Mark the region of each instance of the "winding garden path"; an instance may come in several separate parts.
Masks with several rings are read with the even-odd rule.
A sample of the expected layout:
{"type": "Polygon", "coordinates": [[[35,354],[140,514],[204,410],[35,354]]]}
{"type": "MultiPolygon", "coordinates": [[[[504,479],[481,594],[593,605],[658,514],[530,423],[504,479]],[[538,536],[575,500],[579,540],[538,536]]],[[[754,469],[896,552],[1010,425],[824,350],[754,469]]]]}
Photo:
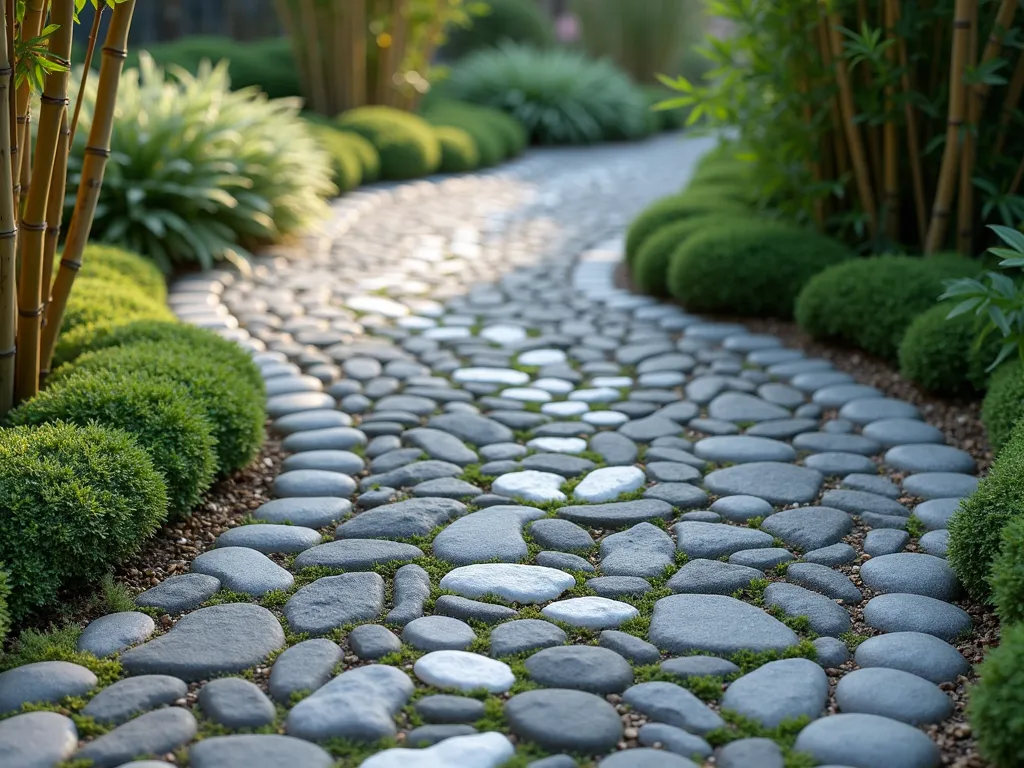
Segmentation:
{"type": "MultiPolygon", "coordinates": [[[[925,422],[917,410],[742,325],[707,321],[613,286],[622,230],[645,203],[677,189],[708,141],[665,138],[640,145],[536,153],[497,172],[363,192],[338,201],[331,224],[296,248],[265,257],[248,275],[217,272],[176,284],[170,302],[183,319],[220,330],[251,348],[267,382],[272,429],[288,454],[272,500],[255,512],[256,522],[229,530],[183,574],[141,594],[137,604],[181,618],[166,632],[143,613],[113,614],[91,624],[81,646],[100,655],[118,652],[128,677],[93,697],[83,713],[119,726],[78,750],[72,721],[50,712],[0,721],[0,748],[34,766],[75,756],[105,767],[186,748],[192,768],[318,768],[330,766],[492,768],[514,758],[537,768],[597,764],[609,768],[834,766],[916,768],[939,765],[942,724],[958,717],[950,692],[970,668],[954,644],[972,629],[944,555],[947,517],[976,484],[974,461],[925,422]],[[172,706],[204,680],[197,707],[172,706]],[[436,745],[412,753],[385,741],[436,745]]],[[[46,661],[0,674],[0,709],[91,692],[97,681],[80,666],[46,661]]]]}

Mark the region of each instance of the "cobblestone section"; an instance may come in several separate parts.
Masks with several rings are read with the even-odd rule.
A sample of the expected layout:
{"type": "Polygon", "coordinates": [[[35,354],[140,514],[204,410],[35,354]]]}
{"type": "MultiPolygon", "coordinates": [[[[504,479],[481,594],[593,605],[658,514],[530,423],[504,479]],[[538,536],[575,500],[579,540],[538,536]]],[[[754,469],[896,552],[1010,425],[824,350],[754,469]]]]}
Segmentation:
{"type": "Polygon", "coordinates": [[[253,522],[228,531],[190,569],[139,595],[137,605],[176,618],[166,631],[143,612],[107,615],[86,629],[81,646],[100,655],[118,654],[128,677],[97,693],[95,675],[76,664],[45,661],[0,674],[0,711],[71,696],[92,696],[83,713],[112,730],[81,745],[73,721],[51,711],[22,714],[0,722],[0,765],[49,766],[62,759],[88,759],[102,768],[145,756],[188,761],[193,768],[447,767],[762,768],[813,766],[924,768],[940,764],[940,750],[921,726],[940,724],[954,712],[948,689],[969,667],[953,643],[972,627],[945,556],[947,518],[976,484],[972,457],[953,447],[915,409],[742,325],[709,322],[612,285],[623,225],[649,200],[677,189],[707,142],[665,139],[638,146],[537,154],[496,174],[415,183],[340,200],[329,228],[296,250],[265,258],[248,274],[216,273],[177,284],[170,302],[184,319],[216,329],[251,349],[266,378],[272,427],[289,455],[275,484],[277,498],[256,511],[253,522]]]}

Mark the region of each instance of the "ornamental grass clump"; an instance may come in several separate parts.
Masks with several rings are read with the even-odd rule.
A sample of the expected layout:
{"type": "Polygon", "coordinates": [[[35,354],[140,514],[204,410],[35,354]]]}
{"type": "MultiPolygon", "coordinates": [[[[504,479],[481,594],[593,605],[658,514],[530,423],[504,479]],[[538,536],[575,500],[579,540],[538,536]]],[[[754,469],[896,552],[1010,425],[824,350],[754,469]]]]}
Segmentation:
{"type": "Polygon", "coordinates": [[[578,52],[566,49],[540,50],[506,44],[495,49],[483,50],[466,57],[453,67],[449,80],[443,84],[444,93],[453,98],[502,110],[524,126],[531,142],[538,144],[588,144],[603,141],[635,139],[648,135],[651,127],[646,96],[626,75],[607,60],[593,60],[578,52]]]}
{"type": "MultiPolygon", "coordinates": [[[[147,254],[164,272],[179,264],[197,264],[207,269],[222,259],[247,257],[251,246],[276,240],[326,215],[325,199],[334,193],[331,161],[299,115],[299,99],[270,100],[255,88],[231,91],[227,63],[200,65],[195,75],[177,67],[165,72],[143,53],[138,68],[126,71],[121,80],[110,158],[100,196],[100,205],[92,229],[93,238],[147,254]]],[[[71,184],[79,181],[85,146],[85,131],[78,131],[69,159],[71,184]]],[[[80,121],[88,128],[95,109],[96,90],[86,87],[80,121]]]]}
{"type": "Polygon", "coordinates": [[[57,370],[51,378],[51,387],[72,386],[77,378],[95,373],[112,373],[124,379],[154,380],[170,384],[186,393],[197,410],[205,414],[212,427],[219,474],[225,475],[248,466],[256,456],[262,444],[264,423],[266,419],[265,400],[262,388],[247,386],[232,367],[209,357],[203,347],[196,348],[180,343],[153,341],[113,347],[84,354],[71,363],[57,370]]]}
{"type": "Polygon", "coordinates": [[[173,520],[188,515],[212,482],[215,470],[215,443],[210,422],[181,387],[164,381],[148,380],[111,371],[98,371],[69,379],[61,385],[48,388],[10,413],[9,420],[15,427],[63,422],[83,426],[98,424],[128,432],[151,457],[154,465],[166,483],[169,515],[173,520]]]}
{"type": "Polygon", "coordinates": [[[147,452],[127,432],[102,426],[53,423],[35,427],[23,426],[0,430],[0,559],[8,573],[10,615],[18,621],[34,610],[56,605],[58,590],[98,581],[110,568],[138,552],[145,540],[154,533],[167,514],[167,497],[164,481],[147,452]]]}

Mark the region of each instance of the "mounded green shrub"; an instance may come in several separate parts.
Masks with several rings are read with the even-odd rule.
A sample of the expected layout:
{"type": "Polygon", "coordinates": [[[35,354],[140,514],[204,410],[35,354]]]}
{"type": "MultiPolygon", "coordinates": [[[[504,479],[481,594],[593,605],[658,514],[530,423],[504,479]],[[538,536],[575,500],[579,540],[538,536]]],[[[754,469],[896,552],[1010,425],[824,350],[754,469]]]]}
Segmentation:
{"type": "Polygon", "coordinates": [[[84,426],[95,422],[114,429],[121,429],[135,437],[139,445],[149,453],[157,470],[163,477],[167,486],[168,512],[173,519],[187,516],[213,481],[215,467],[214,442],[209,421],[180,387],[160,381],[139,379],[132,376],[110,372],[96,372],[75,377],[61,385],[45,389],[37,397],[22,404],[9,414],[10,423],[17,426],[48,424],[61,421],[84,426]]]}
{"type": "Polygon", "coordinates": [[[388,180],[400,180],[422,177],[435,172],[441,164],[441,146],[430,125],[419,116],[386,106],[366,106],[347,111],[337,117],[338,124],[342,129],[362,136],[372,144],[380,155],[381,167],[381,178],[388,180]]]}
{"type": "Polygon", "coordinates": [[[258,368],[244,349],[211,331],[175,321],[141,320],[127,323],[107,323],[88,328],[89,333],[79,334],[72,332],[74,344],[68,344],[62,349],[58,344],[58,351],[63,355],[55,355],[54,366],[65,364],[87,352],[140,343],[159,342],[167,346],[181,346],[193,350],[203,357],[233,370],[239,383],[245,383],[261,394],[265,391],[264,382],[258,368]]]}
{"type": "Polygon", "coordinates": [[[592,60],[575,50],[560,48],[540,50],[504,43],[500,48],[479,51],[461,60],[453,69],[443,88],[445,94],[452,98],[502,110],[523,125],[532,143],[548,145],[579,144],[640,138],[650,132],[647,98],[625,73],[608,60],[592,60]]]}
{"type": "Polygon", "coordinates": [[[837,341],[857,347],[887,360],[895,360],[900,342],[914,318],[932,307],[944,290],[944,280],[973,275],[978,271],[978,265],[971,260],[949,255],[937,255],[929,257],[883,256],[853,260],[827,269],[810,280],[797,299],[795,314],[798,325],[815,339],[837,341]]]}
{"type": "Polygon", "coordinates": [[[439,51],[440,57],[447,61],[458,59],[477,50],[495,47],[503,42],[511,42],[539,48],[547,47],[554,43],[554,32],[551,20],[534,0],[487,0],[487,14],[473,16],[471,25],[467,27],[453,26],[447,30],[447,40],[439,51]]]}
{"type": "Polygon", "coordinates": [[[992,600],[1002,625],[1006,626],[1024,621],[1024,516],[1018,516],[1009,522],[1003,529],[1000,536],[1000,550],[992,564],[990,579],[992,591],[992,600]]]}
{"type": "Polygon", "coordinates": [[[1019,361],[1012,360],[1001,365],[992,375],[988,382],[988,389],[982,404],[981,417],[986,429],[991,446],[997,451],[1007,444],[1013,434],[1015,428],[1024,416],[1024,371],[1019,361]]]}
{"type": "Polygon", "coordinates": [[[69,297],[61,328],[62,334],[80,327],[107,322],[125,322],[136,319],[172,319],[173,315],[162,300],[146,294],[142,288],[129,285],[122,280],[113,282],[97,277],[84,277],[75,280],[73,289],[69,297]]]}
{"type": "Polygon", "coordinates": [[[346,131],[338,131],[339,135],[343,137],[348,144],[350,150],[357,158],[360,164],[361,172],[361,183],[367,184],[379,181],[381,174],[381,157],[372,143],[357,133],[346,131]]]}
{"type": "Polygon", "coordinates": [[[443,173],[457,173],[466,172],[476,169],[479,165],[479,155],[475,142],[468,132],[460,128],[448,126],[435,126],[434,131],[441,146],[442,154],[442,159],[439,171],[443,173]]]}
{"type": "Polygon", "coordinates": [[[989,650],[978,668],[979,681],[970,688],[967,714],[980,753],[993,768],[1017,768],[1024,764],[1024,664],[1024,624],[1003,625],[999,646],[989,650]]]}
{"type": "Polygon", "coordinates": [[[657,200],[641,212],[630,224],[626,232],[625,252],[626,262],[631,264],[646,239],[663,226],[685,218],[701,215],[735,215],[738,221],[750,215],[748,209],[734,201],[717,198],[692,196],[685,192],[657,200]]]}
{"type": "Polygon", "coordinates": [[[221,475],[225,475],[248,466],[258,453],[263,441],[263,428],[266,417],[264,393],[259,389],[246,386],[232,367],[207,356],[204,348],[192,348],[183,344],[153,341],[109,348],[84,354],[74,362],[57,370],[51,378],[50,387],[72,385],[78,376],[107,372],[127,379],[157,380],[182,389],[205,414],[211,425],[216,444],[217,467],[221,475]]]}
{"type": "Polygon", "coordinates": [[[333,170],[333,180],[340,192],[346,192],[358,187],[362,180],[362,164],[359,157],[352,148],[349,138],[355,135],[340,131],[335,128],[310,122],[309,129],[325,151],[329,154],[333,170]]]}
{"type": "Polygon", "coordinates": [[[991,565],[999,551],[1002,528],[1011,520],[1024,515],[1024,459],[1024,425],[1018,425],[1004,447],[998,454],[987,476],[982,479],[976,491],[964,501],[948,523],[949,535],[948,561],[964,586],[974,599],[983,600],[989,595],[991,565]]]}
{"type": "Polygon", "coordinates": [[[956,302],[944,302],[935,306],[916,317],[907,329],[899,346],[898,355],[901,374],[928,391],[947,396],[966,396],[985,390],[989,374],[985,369],[996,357],[1001,343],[996,334],[990,334],[980,350],[975,347],[977,329],[974,315],[968,312],[947,320],[948,313],[956,306],[956,302]]]}
{"type": "Polygon", "coordinates": [[[692,236],[709,228],[721,226],[731,226],[733,221],[730,217],[719,215],[698,215],[672,222],[657,230],[645,240],[631,266],[631,274],[634,284],[639,290],[652,295],[668,296],[667,275],[673,254],[692,236]]]}
{"type": "Polygon", "coordinates": [[[34,609],[54,605],[58,589],[99,579],[114,565],[135,554],[164,519],[168,507],[165,486],[150,457],[127,432],[103,427],[55,423],[36,427],[19,427],[0,430],[0,558],[9,572],[10,614],[18,620],[34,609]]]}
{"type": "Polygon", "coordinates": [[[497,124],[496,119],[508,119],[506,115],[497,111],[464,103],[449,101],[432,102],[423,112],[424,119],[435,127],[452,127],[462,129],[472,137],[478,153],[479,167],[490,167],[498,164],[505,158],[516,154],[515,147],[509,144],[509,135],[497,124]]]}
{"type": "Polygon", "coordinates": [[[160,303],[166,300],[167,290],[166,280],[160,270],[152,261],[141,255],[115,246],[90,244],[85,247],[82,257],[82,265],[78,274],[78,278],[94,278],[125,282],[137,286],[141,291],[160,303]]]}
{"type": "Polygon", "coordinates": [[[693,235],[674,252],[668,272],[669,293],[688,309],[697,312],[776,317],[786,319],[792,317],[795,298],[811,278],[828,267],[854,257],[854,253],[841,243],[813,231],[776,222],[739,218],[729,227],[715,227],[693,235]]]}
{"type": "Polygon", "coordinates": [[[9,632],[11,624],[10,611],[8,606],[10,598],[10,588],[8,584],[9,576],[0,563],[0,649],[9,632]]]}

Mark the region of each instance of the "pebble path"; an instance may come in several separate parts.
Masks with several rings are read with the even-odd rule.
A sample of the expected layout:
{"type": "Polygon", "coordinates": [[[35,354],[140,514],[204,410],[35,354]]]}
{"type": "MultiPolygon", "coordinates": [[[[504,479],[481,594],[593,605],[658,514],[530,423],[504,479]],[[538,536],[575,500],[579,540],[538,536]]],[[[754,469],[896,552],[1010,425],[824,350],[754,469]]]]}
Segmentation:
{"type": "Polygon", "coordinates": [[[0,720],[0,764],[13,768],[92,759],[93,765],[153,768],[186,756],[192,768],[452,767],[769,768],[796,766],[923,768],[940,765],[940,750],[923,728],[951,717],[950,686],[969,666],[953,644],[972,628],[946,555],[946,521],[976,483],[974,461],[921,419],[918,410],[740,324],[711,322],[613,286],[623,229],[642,206],[679,188],[709,141],[669,137],[639,145],[539,152],[496,172],[364,191],[337,201],[331,224],[301,245],[265,256],[247,273],[220,271],[179,282],[169,301],[182,319],[216,330],[250,349],[266,380],[271,428],[288,455],[270,501],[254,513],[255,522],[229,530],[190,569],[139,595],[137,605],[176,618],[168,631],[142,611],[105,615],[86,628],[79,647],[104,657],[117,654],[128,676],[99,692],[93,672],[69,662],[40,662],[0,673],[0,713],[77,696],[89,699],[82,713],[111,730],[83,743],[72,719],[44,710],[0,720]],[[181,706],[198,687],[198,706],[181,706]]]}

